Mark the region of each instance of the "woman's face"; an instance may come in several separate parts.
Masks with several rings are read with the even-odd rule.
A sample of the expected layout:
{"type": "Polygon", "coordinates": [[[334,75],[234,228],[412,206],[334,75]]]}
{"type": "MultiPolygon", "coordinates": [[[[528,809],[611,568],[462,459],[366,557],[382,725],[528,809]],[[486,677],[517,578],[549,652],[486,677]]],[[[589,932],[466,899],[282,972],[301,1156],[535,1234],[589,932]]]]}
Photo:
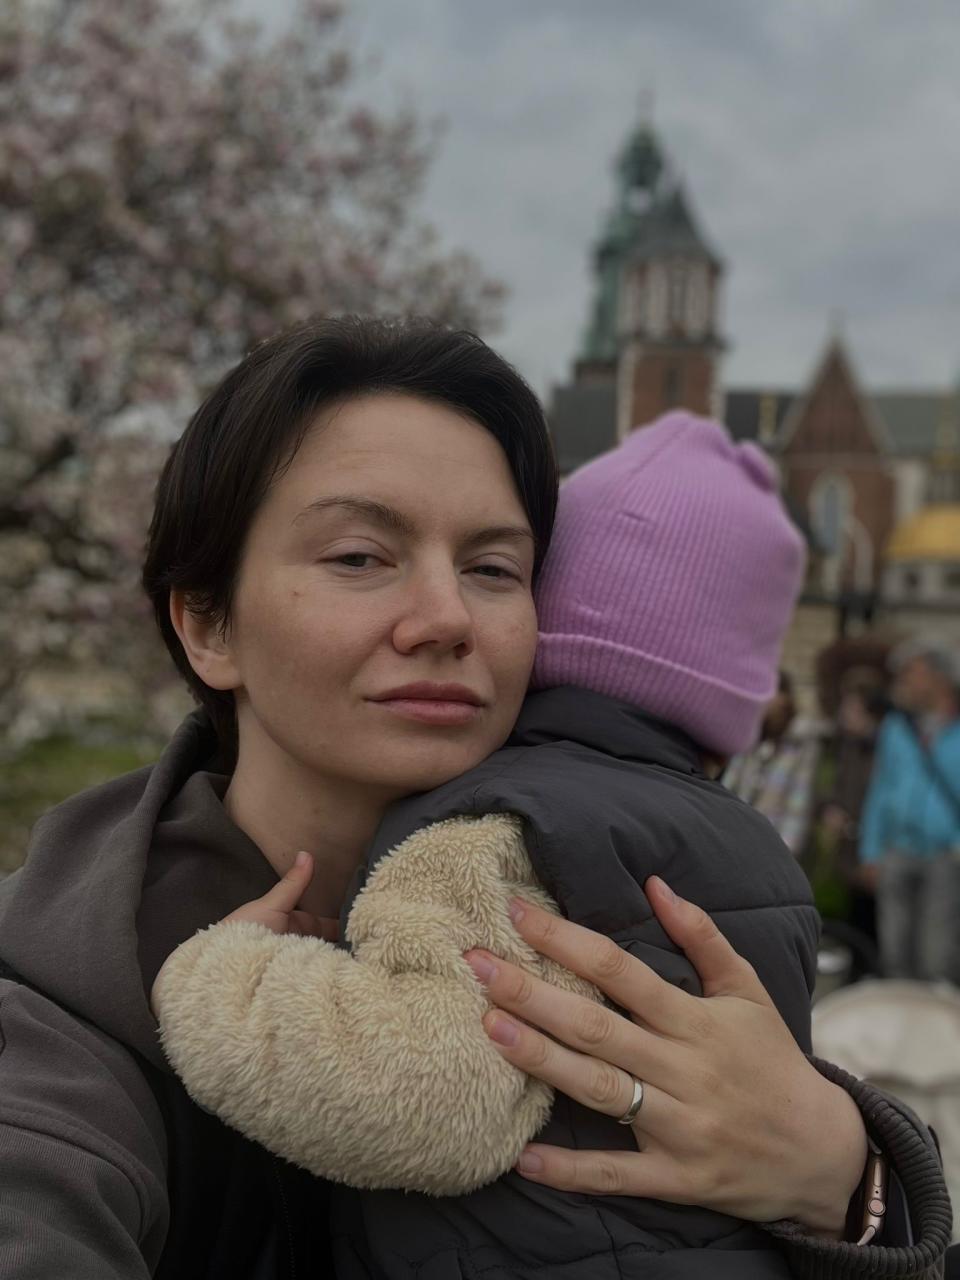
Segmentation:
{"type": "Polygon", "coordinates": [[[377,788],[390,798],[435,786],[474,766],[504,742],[517,716],[528,682],[537,638],[531,583],[534,549],[531,530],[504,454],[490,432],[444,405],[397,394],[379,394],[348,401],[326,413],[308,434],[288,470],[276,481],[254,519],[244,551],[227,637],[237,697],[240,762],[255,764],[277,754],[295,771],[377,788]]]}

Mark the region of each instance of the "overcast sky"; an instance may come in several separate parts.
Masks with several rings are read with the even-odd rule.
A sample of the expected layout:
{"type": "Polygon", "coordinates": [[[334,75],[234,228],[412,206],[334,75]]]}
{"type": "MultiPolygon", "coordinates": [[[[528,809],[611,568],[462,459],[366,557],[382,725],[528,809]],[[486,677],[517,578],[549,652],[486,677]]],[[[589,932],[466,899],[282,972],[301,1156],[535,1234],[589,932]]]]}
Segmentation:
{"type": "MultiPolygon", "coordinates": [[[[611,161],[637,116],[641,91],[654,91],[654,124],[686,183],[702,227],[725,260],[726,384],[796,385],[808,376],[837,313],[863,378],[870,386],[943,385],[960,377],[960,0],[348,0],[355,43],[379,65],[368,73],[378,102],[412,102],[424,115],[444,117],[447,127],[424,195],[424,210],[450,243],[469,247],[510,290],[505,327],[493,340],[543,392],[565,376],[585,325],[591,288],[589,251],[613,195],[611,161]]],[[[274,17],[294,0],[244,0],[247,6],[274,17]]]]}

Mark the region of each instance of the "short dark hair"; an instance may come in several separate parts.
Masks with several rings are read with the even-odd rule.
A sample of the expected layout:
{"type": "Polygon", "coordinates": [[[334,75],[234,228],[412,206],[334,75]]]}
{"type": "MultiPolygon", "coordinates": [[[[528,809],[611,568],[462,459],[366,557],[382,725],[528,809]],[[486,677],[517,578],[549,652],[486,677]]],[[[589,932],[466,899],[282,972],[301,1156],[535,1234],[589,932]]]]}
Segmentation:
{"type": "Polygon", "coordinates": [[[504,451],[535,538],[537,570],[547,549],[555,517],[559,477],[542,407],[523,377],[476,335],[417,318],[389,319],[349,316],[308,321],[260,344],[229,372],[199,407],[167,460],[158,483],[142,574],[163,640],[197,701],[209,712],[228,759],[236,752],[236,719],[233,693],[210,689],[193,671],[169,617],[170,591],[183,591],[190,611],[224,628],[228,625],[239,565],[250,525],[273,480],[292,461],[317,413],[330,404],[368,394],[404,393],[445,404],[487,428],[504,451]]]}

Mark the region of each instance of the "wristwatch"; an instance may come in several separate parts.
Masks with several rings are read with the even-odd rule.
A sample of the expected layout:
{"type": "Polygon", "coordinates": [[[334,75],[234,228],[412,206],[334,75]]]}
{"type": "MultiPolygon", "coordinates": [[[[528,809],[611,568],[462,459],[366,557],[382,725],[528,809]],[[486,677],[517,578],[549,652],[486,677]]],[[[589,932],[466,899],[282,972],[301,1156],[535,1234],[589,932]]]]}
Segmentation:
{"type": "Polygon", "coordinates": [[[888,1162],[875,1142],[868,1136],[868,1156],[862,1180],[850,1203],[846,1224],[845,1238],[861,1246],[876,1243],[882,1234],[887,1207],[889,1172],[888,1162]]]}

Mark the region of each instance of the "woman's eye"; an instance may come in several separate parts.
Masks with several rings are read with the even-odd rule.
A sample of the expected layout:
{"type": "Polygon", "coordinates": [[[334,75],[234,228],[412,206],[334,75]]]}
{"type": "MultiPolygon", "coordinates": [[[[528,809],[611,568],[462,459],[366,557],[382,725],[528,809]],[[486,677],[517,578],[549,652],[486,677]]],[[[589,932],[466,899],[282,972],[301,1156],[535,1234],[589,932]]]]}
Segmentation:
{"type": "Polygon", "coordinates": [[[330,562],[344,567],[356,569],[370,568],[372,563],[379,563],[379,558],[370,553],[361,552],[343,553],[335,558],[330,562]]]}
{"type": "Polygon", "coordinates": [[[474,567],[472,571],[478,575],[484,577],[488,577],[495,581],[502,581],[519,580],[520,575],[516,572],[502,565],[496,564],[482,564],[474,567]]]}

